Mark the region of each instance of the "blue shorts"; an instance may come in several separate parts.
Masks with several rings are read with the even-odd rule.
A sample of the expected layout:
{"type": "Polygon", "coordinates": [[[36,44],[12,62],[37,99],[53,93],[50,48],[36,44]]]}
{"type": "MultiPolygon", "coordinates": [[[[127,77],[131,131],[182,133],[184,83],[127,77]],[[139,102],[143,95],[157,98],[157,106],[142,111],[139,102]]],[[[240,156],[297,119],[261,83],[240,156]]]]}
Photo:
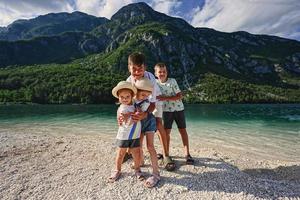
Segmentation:
{"type": "Polygon", "coordinates": [[[145,133],[144,134],[147,132],[154,132],[152,133],[156,132],[157,128],[156,127],[156,120],[153,114],[151,113],[149,113],[147,117],[148,118],[146,118],[142,120],[141,121],[141,133],[145,133]]]}

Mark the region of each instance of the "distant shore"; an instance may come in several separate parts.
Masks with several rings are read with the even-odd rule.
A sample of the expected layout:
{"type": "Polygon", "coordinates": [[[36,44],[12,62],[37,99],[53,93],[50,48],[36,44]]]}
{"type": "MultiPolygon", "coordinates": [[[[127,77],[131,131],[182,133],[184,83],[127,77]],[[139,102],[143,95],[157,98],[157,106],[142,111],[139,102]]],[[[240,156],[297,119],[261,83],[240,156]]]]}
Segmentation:
{"type": "MultiPolygon", "coordinates": [[[[287,199],[291,198],[300,199],[300,161],[289,162],[278,160],[265,160],[243,152],[234,152],[220,147],[212,147],[203,143],[191,146],[191,153],[196,161],[195,166],[185,165],[180,141],[172,143],[171,153],[177,165],[176,171],[168,172],[161,167],[161,173],[162,179],[156,188],[150,189],[144,187],[142,182],[140,182],[133,177],[133,172],[129,166],[130,162],[126,162],[123,166],[123,174],[120,180],[113,184],[107,183],[107,178],[112,170],[115,154],[114,137],[110,135],[92,135],[62,134],[45,132],[33,133],[28,130],[20,130],[12,132],[8,129],[0,128],[0,199],[287,199]]],[[[141,168],[146,176],[150,176],[149,157],[146,156],[146,167],[141,168]]],[[[161,149],[155,140],[158,151],[161,149]]]]}

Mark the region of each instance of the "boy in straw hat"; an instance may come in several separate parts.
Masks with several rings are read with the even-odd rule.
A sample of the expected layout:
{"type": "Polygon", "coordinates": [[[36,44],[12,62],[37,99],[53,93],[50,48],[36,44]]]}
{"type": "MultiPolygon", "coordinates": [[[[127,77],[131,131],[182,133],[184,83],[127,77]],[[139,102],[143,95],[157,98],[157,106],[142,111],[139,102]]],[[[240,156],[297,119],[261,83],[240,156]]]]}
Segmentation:
{"type": "MultiPolygon", "coordinates": [[[[152,93],[153,91],[153,86],[150,80],[147,79],[143,77],[142,78],[136,81],[135,84],[136,89],[137,87],[137,92],[136,99],[134,105],[137,110],[141,113],[143,112],[147,112],[148,109],[151,104],[151,103],[148,98],[152,93]]],[[[156,130],[155,116],[151,113],[147,113],[149,114],[145,118],[141,120],[142,129],[141,132],[143,133],[140,138],[140,143],[143,144],[144,134],[147,132],[155,132],[156,130]]],[[[140,166],[144,165],[144,157],[142,145],[141,144],[140,153],[140,166]]]]}
{"type": "Polygon", "coordinates": [[[140,140],[141,126],[141,122],[137,121],[138,122],[133,122],[130,115],[135,112],[135,108],[133,104],[133,97],[137,94],[137,89],[130,83],[126,81],[122,81],[117,84],[117,86],[113,88],[112,93],[115,97],[119,99],[120,106],[119,107],[117,113],[118,116],[122,115],[124,119],[122,123],[119,127],[118,132],[116,138],[116,143],[118,147],[116,159],[115,163],[116,167],[109,178],[108,177],[109,182],[114,182],[120,177],[121,173],[121,167],[123,159],[128,147],[133,155],[135,173],[136,177],[140,180],[145,180],[140,169],[140,140]]]}

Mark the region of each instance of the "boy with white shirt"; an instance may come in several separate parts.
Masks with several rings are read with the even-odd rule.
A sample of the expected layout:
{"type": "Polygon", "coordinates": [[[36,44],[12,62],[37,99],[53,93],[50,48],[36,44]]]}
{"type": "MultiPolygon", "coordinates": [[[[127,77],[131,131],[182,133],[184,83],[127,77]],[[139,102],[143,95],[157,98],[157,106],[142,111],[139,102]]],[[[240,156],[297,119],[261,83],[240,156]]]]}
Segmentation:
{"type": "MultiPolygon", "coordinates": [[[[145,70],[145,56],[141,53],[134,53],[128,56],[128,69],[131,75],[126,80],[136,85],[137,89],[139,86],[135,84],[144,77],[150,80],[152,84],[153,88],[152,93],[149,97],[150,106],[148,108],[145,112],[138,112],[132,115],[132,119],[135,121],[145,121],[142,126],[141,143],[142,144],[143,138],[145,133],[145,137],[146,135],[147,148],[150,154],[150,157],[153,170],[152,176],[147,179],[145,183],[145,187],[153,187],[159,182],[160,178],[157,155],[154,145],[154,134],[156,130],[156,122],[152,117],[152,112],[154,111],[155,107],[156,100],[156,96],[160,95],[160,90],[156,82],[156,80],[153,74],[145,70]]],[[[141,160],[141,165],[143,164],[143,160],[141,160]]],[[[123,119],[119,119],[119,121],[121,120],[123,119]]],[[[141,158],[143,159],[143,155],[141,158]]]]}
{"type": "Polygon", "coordinates": [[[157,97],[160,100],[164,102],[163,107],[163,116],[164,126],[166,131],[167,143],[167,150],[166,154],[170,153],[169,152],[170,142],[170,135],[172,127],[173,121],[177,122],[176,123],[183,142],[186,164],[194,164],[194,160],[191,156],[189,150],[189,142],[188,135],[186,129],[186,122],[184,112],[184,106],[182,100],[182,94],[180,89],[175,79],[168,77],[167,66],[163,63],[157,63],[155,66],[155,74],[158,78],[157,82],[161,90],[162,95],[157,97]]]}

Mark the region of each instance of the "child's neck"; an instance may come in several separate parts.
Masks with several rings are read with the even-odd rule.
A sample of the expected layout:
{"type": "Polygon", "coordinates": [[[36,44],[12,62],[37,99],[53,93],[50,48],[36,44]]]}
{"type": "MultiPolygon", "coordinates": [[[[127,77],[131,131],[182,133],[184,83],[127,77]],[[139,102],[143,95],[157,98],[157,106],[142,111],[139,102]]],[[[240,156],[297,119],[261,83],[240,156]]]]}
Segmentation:
{"type": "Polygon", "coordinates": [[[159,79],[160,83],[165,83],[166,82],[168,78],[164,78],[166,79],[159,79]]]}

